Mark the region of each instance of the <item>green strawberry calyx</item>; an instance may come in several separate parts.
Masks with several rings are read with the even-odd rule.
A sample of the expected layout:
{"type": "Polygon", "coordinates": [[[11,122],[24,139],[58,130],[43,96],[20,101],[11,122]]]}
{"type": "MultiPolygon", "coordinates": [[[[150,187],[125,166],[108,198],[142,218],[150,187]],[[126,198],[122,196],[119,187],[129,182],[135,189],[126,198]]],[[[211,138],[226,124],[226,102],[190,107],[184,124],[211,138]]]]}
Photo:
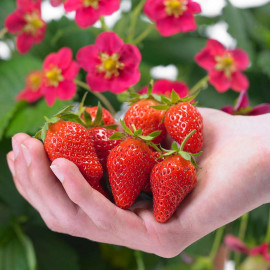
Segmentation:
{"type": "Polygon", "coordinates": [[[166,157],[173,155],[179,155],[186,160],[190,161],[195,167],[201,169],[196,162],[195,158],[193,157],[197,157],[201,155],[203,153],[201,152],[195,153],[195,154],[187,152],[183,150],[185,145],[188,140],[196,131],[196,129],[194,129],[186,136],[179,148],[176,142],[173,142],[171,148],[173,149],[165,149],[161,147],[162,151],[166,152],[166,153],[161,155],[159,158],[166,157]]]}
{"type": "MultiPolygon", "coordinates": [[[[188,95],[182,98],[176,93],[174,89],[173,89],[171,93],[171,97],[169,98],[163,95],[159,96],[161,97],[161,103],[160,105],[150,106],[153,108],[159,110],[163,110],[167,111],[170,107],[179,103],[186,102],[191,102],[198,96],[199,92],[199,91],[195,94],[191,96],[188,95]]],[[[195,104],[193,103],[193,105],[197,105],[195,104]]]]}
{"type": "Polygon", "coordinates": [[[124,130],[124,132],[116,132],[108,139],[113,140],[124,140],[128,137],[132,137],[136,139],[140,139],[144,141],[147,145],[153,147],[156,151],[161,152],[160,148],[155,144],[151,141],[155,138],[160,135],[162,131],[158,130],[151,133],[146,136],[142,135],[142,129],[136,129],[135,125],[133,123],[132,126],[133,131],[129,128],[127,126],[124,120],[120,120],[120,122],[124,130]]]}
{"type": "Polygon", "coordinates": [[[151,80],[148,86],[147,92],[146,94],[130,93],[130,99],[128,101],[130,105],[132,105],[136,103],[141,100],[151,99],[154,100],[158,101],[160,103],[162,102],[161,97],[160,95],[154,94],[152,93],[153,89],[154,80],[151,80]]]}
{"type": "Polygon", "coordinates": [[[104,123],[102,119],[102,107],[99,101],[96,116],[93,122],[91,116],[86,110],[86,108],[84,105],[85,100],[87,95],[87,92],[83,97],[81,103],[80,102],[78,109],[76,105],[70,105],[61,110],[54,115],[53,117],[49,118],[45,116],[44,115],[45,121],[45,123],[41,129],[36,133],[34,137],[40,139],[44,142],[45,140],[46,134],[51,124],[53,124],[61,120],[64,121],[69,121],[77,123],[83,126],[88,129],[94,127],[103,127],[107,129],[116,129],[118,125],[104,125],[104,123]]]}

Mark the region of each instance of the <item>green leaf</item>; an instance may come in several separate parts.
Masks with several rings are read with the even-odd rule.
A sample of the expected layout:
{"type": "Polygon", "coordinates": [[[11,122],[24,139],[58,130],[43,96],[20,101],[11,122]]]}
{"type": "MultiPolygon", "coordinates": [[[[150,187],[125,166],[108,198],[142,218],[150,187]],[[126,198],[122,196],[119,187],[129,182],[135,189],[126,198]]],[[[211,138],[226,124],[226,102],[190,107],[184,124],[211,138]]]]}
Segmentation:
{"type": "Polygon", "coordinates": [[[15,98],[20,91],[25,87],[25,81],[27,74],[31,71],[41,68],[41,61],[28,55],[23,56],[15,56],[9,61],[0,61],[0,87],[1,91],[0,106],[0,140],[3,135],[5,130],[10,122],[13,118],[15,112],[20,111],[26,104],[18,104],[15,100],[15,98]]]}
{"type": "Polygon", "coordinates": [[[102,107],[100,102],[98,102],[98,106],[96,114],[95,119],[92,124],[94,126],[99,126],[101,123],[103,115],[102,107]]]}
{"type": "Polygon", "coordinates": [[[203,152],[202,151],[194,154],[191,154],[191,155],[196,157],[200,156],[203,152]]]}
{"type": "Polygon", "coordinates": [[[117,126],[119,125],[104,125],[103,127],[107,129],[114,130],[119,127],[117,126]]]}
{"type": "Polygon", "coordinates": [[[173,142],[171,146],[173,150],[178,151],[179,151],[179,150],[178,146],[176,142],[173,142]]]}
{"type": "Polygon", "coordinates": [[[153,89],[154,80],[151,80],[148,86],[147,93],[148,96],[151,96],[153,89]]]}
{"type": "Polygon", "coordinates": [[[153,140],[153,137],[149,136],[150,135],[146,136],[140,135],[139,138],[143,139],[141,140],[149,141],[153,140]]]}
{"type": "Polygon", "coordinates": [[[160,135],[162,131],[160,130],[156,130],[158,131],[155,131],[147,135],[149,136],[153,138],[154,138],[160,135]]]}
{"type": "Polygon", "coordinates": [[[171,105],[172,103],[170,99],[163,95],[161,95],[161,101],[166,104],[171,105]]]}
{"type": "Polygon", "coordinates": [[[182,151],[179,152],[182,157],[186,160],[191,161],[191,155],[189,153],[182,151]]]}
{"type": "Polygon", "coordinates": [[[87,127],[90,127],[92,123],[92,119],[90,114],[85,110],[84,113],[84,120],[86,124],[87,127]]]}
{"type": "Polygon", "coordinates": [[[194,166],[199,169],[201,169],[200,165],[199,167],[198,165],[195,159],[193,159],[195,158],[191,156],[191,162],[193,165],[194,166]]]}
{"type": "Polygon", "coordinates": [[[133,134],[133,133],[126,125],[124,120],[120,120],[120,122],[123,128],[126,133],[132,136],[133,134]]]}
{"type": "Polygon", "coordinates": [[[174,89],[173,89],[171,93],[171,103],[178,103],[180,99],[179,95],[176,93],[174,89]]]}
{"type": "MultiPolygon", "coordinates": [[[[139,129],[134,131],[134,136],[137,136],[142,134],[142,129],[141,128],[139,129]]],[[[135,126],[134,125],[134,127],[135,127],[135,126]]]]}
{"type": "Polygon", "coordinates": [[[123,140],[125,137],[126,136],[122,133],[120,132],[116,132],[112,134],[109,139],[112,140],[123,140]]]}
{"type": "Polygon", "coordinates": [[[157,110],[167,110],[171,107],[168,105],[157,105],[155,106],[150,106],[153,108],[157,110]]]}

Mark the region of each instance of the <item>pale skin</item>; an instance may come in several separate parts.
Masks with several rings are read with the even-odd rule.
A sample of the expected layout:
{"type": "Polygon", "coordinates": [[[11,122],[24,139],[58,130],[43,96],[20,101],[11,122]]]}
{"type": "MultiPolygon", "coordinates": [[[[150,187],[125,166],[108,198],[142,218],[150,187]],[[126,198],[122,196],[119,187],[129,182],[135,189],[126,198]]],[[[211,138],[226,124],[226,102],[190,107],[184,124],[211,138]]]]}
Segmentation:
{"type": "Polygon", "coordinates": [[[204,119],[204,133],[205,141],[202,155],[198,164],[203,168],[198,171],[198,182],[192,193],[183,201],[174,215],[167,223],[161,224],[156,221],[153,215],[150,202],[139,202],[129,210],[123,210],[117,207],[102,195],[93,189],[85,180],[75,165],[66,159],[57,159],[52,164],[52,169],[43,147],[42,142],[25,134],[16,134],[13,138],[13,151],[9,152],[7,156],[8,163],[16,186],[21,195],[38,211],[49,228],[54,231],[85,238],[95,241],[119,245],[169,258],[177,255],[188,246],[207,234],[239,217],[245,213],[270,201],[270,114],[252,117],[231,116],[219,111],[211,109],[200,109],[204,119]]]}

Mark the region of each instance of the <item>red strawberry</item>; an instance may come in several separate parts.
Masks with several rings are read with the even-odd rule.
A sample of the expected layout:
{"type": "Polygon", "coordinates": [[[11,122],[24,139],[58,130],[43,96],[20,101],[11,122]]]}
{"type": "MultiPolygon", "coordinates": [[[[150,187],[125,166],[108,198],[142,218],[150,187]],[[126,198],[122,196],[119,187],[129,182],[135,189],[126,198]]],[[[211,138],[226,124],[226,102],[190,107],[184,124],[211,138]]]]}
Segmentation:
{"type": "Polygon", "coordinates": [[[192,130],[196,129],[197,131],[188,141],[188,142],[185,146],[184,150],[191,153],[197,153],[202,150],[203,140],[203,119],[200,113],[197,108],[192,105],[188,102],[181,102],[177,104],[170,107],[167,111],[165,115],[164,123],[168,133],[174,140],[180,144],[182,143],[184,139],[192,130]]]}
{"type": "Polygon", "coordinates": [[[118,140],[112,140],[108,139],[115,133],[115,130],[111,130],[101,127],[96,127],[94,128],[89,129],[89,133],[95,149],[97,155],[99,160],[102,165],[104,170],[107,170],[107,159],[111,150],[122,141],[118,140]]]}
{"type": "Polygon", "coordinates": [[[45,137],[44,144],[45,149],[51,161],[52,161],[58,158],[65,158],[71,161],[76,164],[88,182],[92,185],[96,185],[101,178],[103,174],[102,166],[99,161],[97,156],[89,134],[87,129],[80,124],[69,121],[60,121],[50,124],[45,137]]]}
{"type": "Polygon", "coordinates": [[[173,214],[176,210],[181,202],[194,187],[197,181],[195,168],[191,162],[183,158],[179,155],[175,155],[167,158],[163,161],[155,165],[152,171],[150,181],[153,194],[153,208],[155,219],[159,222],[163,223],[167,221],[173,214]]]}
{"type": "MultiPolygon", "coordinates": [[[[108,111],[104,108],[102,108],[102,119],[104,123],[104,125],[114,125],[116,124],[113,117],[110,113],[109,111],[108,111]]],[[[90,115],[92,119],[93,122],[95,119],[98,108],[98,106],[93,106],[95,107],[87,107],[85,108],[86,110],[90,115]]]]}
{"type": "Polygon", "coordinates": [[[152,152],[148,146],[142,140],[129,137],[124,141],[112,150],[109,155],[107,164],[109,176],[109,180],[116,205],[124,209],[128,209],[135,201],[149,177],[152,169],[154,165],[154,160],[152,156],[152,152]]]}
{"type": "Polygon", "coordinates": [[[166,136],[166,132],[164,124],[162,120],[164,116],[164,111],[156,110],[150,106],[156,106],[160,104],[152,99],[144,99],[137,102],[130,107],[125,115],[124,120],[127,126],[131,129],[133,123],[137,129],[142,129],[142,135],[146,136],[153,132],[158,130],[162,131],[161,134],[152,141],[157,144],[162,142],[166,136]]]}

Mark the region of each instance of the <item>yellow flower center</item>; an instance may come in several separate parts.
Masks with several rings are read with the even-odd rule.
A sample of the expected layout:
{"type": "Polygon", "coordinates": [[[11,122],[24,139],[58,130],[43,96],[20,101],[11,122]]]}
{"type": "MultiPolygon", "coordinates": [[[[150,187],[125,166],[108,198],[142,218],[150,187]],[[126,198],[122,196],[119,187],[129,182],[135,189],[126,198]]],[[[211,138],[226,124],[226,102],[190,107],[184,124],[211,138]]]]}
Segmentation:
{"type": "Polygon", "coordinates": [[[37,11],[32,12],[34,13],[30,13],[26,14],[24,18],[25,18],[26,24],[24,28],[24,32],[26,32],[35,35],[38,30],[44,26],[44,23],[41,18],[37,11]]]}
{"type": "Polygon", "coordinates": [[[183,14],[187,9],[187,1],[185,0],[166,0],[164,1],[165,9],[166,13],[170,16],[173,16],[177,18],[183,14]]]}
{"type": "Polygon", "coordinates": [[[105,78],[107,79],[111,79],[113,76],[116,77],[120,75],[119,71],[124,69],[124,63],[122,63],[119,61],[119,57],[118,53],[115,53],[111,55],[111,56],[106,53],[101,53],[100,56],[101,63],[98,67],[97,65],[98,72],[103,73],[105,74],[105,78]]]}
{"type": "Polygon", "coordinates": [[[52,86],[56,87],[58,86],[60,82],[64,80],[64,77],[62,75],[62,70],[57,67],[52,67],[50,70],[45,73],[45,75],[47,79],[48,86],[52,86]]]}
{"type": "Polygon", "coordinates": [[[215,59],[217,63],[215,67],[215,69],[220,71],[224,71],[225,74],[228,79],[231,79],[231,74],[236,71],[235,63],[234,59],[230,53],[226,53],[222,56],[216,56],[215,59]]]}
{"type": "Polygon", "coordinates": [[[30,87],[33,92],[37,91],[41,86],[42,82],[42,74],[40,73],[33,73],[31,74],[30,74],[28,78],[28,82],[30,87]]]}
{"type": "Polygon", "coordinates": [[[98,8],[99,0],[82,0],[82,3],[84,7],[90,7],[90,6],[96,9],[98,8]]]}

